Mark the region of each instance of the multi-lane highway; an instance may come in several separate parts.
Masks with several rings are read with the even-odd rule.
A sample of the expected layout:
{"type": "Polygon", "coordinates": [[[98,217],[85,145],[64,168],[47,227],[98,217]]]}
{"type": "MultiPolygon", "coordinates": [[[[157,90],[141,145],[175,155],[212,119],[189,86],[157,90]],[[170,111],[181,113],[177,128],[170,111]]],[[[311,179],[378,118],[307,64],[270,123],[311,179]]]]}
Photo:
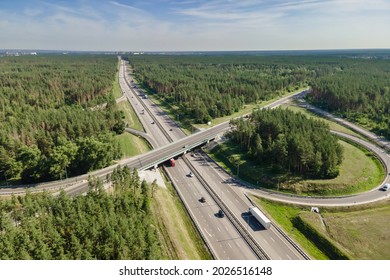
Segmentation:
{"type": "MultiPolygon", "coordinates": [[[[186,162],[177,159],[175,168],[167,168],[167,172],[174,183],[180,196],[214,255],[217,259],[254,259],[258,257],[243,236],[249,234],[261,247],[270,259],[301,259],[305,257],[274,225],[270,230],[264,230],[248,213],[248,209],[251,205],[246,195],[251,192],[271,199],[309,205],[350,205],[383,199],[387,197],[387,193],[376,189],[359,195],[337,198],[308,198],[289,196],[269,191],[256,189],[239,182],[219,167],[203,153],[199,153],[197,157],[185,156],[186,162]],[[222,208],[229,210],[228,217],[222,218],[215,214],[222,208]],[[193,177],[187,176],[191,169],[198,175],[193,177]],[[210,187],[211,191],[204,187],[204,181],[210,187]],[[206,202],[199,201],[200,197],[206,197],[206,202]]],[[[194,147],[224,132],[230,128],[227,122],[186,137],[179,127],[157,106],[150,100],[141,96],[142,95],[135,87],[126,71],[125,65],[122,60],[119,75],[119,80],[123,93],[135,110],[143,126],[150,143],[156,149],[143,155],[121,161],[116,165],[89,174],[103,178],[119,165],[127,165],[132,168],[144,168],[168,159],[174,155],[182,154],[194,147]]],[[[84,175],[76,178],[38,185],[35,189],[54,189],[62,187],[72,194],[85,192],[88,187],[86,181],[88,175],[84,175]]],[[[379,155],[388,170],[390,163],[390,158],[383,150],[368,142],[349,135],[341,135],[365,146],[379,155]]],[[[0,193],[23,193],[25,188],[15,188],[13,189],[1,189],[0,193]]],[[[268,107],[275,107],[286,101],[290,96],[268,105],[268,107]]],[[[385,181],[390,181],[388,176],[385,181]]]]}
{"type": "MultiPolygon", "coordinates": [[[[227,219],[222,219],[215,215],[219,209],[211,197],[209,197],[202,184],[197,177],[191,178],[188,176],[189,168],[184,161],[178,159],[174,168],[166,168],[166,171],[172,180],[180,197],[186,206],[187,210],[207,244],[215,258],[220,259],[257,259],[256,255],[231,222],[227,219]],[[206,198],[205,202],[200,201],[201,196],[206,198]]],[[[143,125],[147,135],[154,140],[149,140],[153,147],[157,149],[172,141],[185,137],[185,135],[177,125],[168,117],[166,113],[143,95],[129,77],[129,75],[125,75],[126,68],[122,61],[122,74],[119,79],[122,90],[136,111],[143,125]]],[[[186,145],[183,144],[176,148],[180,150],[186,145]]]]}
{"type": "MultiPolygon", "coordinates": [[[[286,241],[285,237],[273,227],[269,230],[265,230],[248,212],[249,207],[252,206],[246,198],[239,197],[229,185],[229,179],[224,178],[212,169],[208,168],[208,164],[186,154],[186,161],[178,159],[174,168],[167,168],[167,172],[175,186],[179,194],[203,236],[211,247],[217,258],[227,259],[232,258],[239,259],[256,258],[241,236],[247,234],[252,238],[254,243],[260,245],[260,250],[265,250],[266,258],[277,259],[303,259],[307,256],[298,251],[292,244],[286,241]],[[230,212],[226,213],[229,219],[218,217],[217,213],[221,207],[221,202],[230,212]],[[211,190],[207,190],[199,179],[206,181],[211,190]],[[190,171],[199,176],[188,177],[190,171]],[[205,202],[200,201],[201,196],[205,198],[205,202]],[[237,229],[243,231],[240,237],[237,229]],[[213,196],[215,192],[219,197],[213,196]]],[[[145,106],[144,110],[154,116],[154,125],[161,125],[161,129],[166,131],[168,139],[180,143],[186,136],[178,127],[165,113],[149,99],[137,96],[139,91],[133,91],[139,103],[145,106]]],[[[229,124],[225,123],[205,132],[201,132],[191,136],[200,141],[212,138],[207,135],[210,131],[215,138],[214,129],[220,133],[229,129],[229,124]]],[[[278,106],[291,97],[286,97],[268,105],[268,107],[278,106]]],[[[183,143],[180,149],[190,148],[193,143],[183,143]]],[[[130,80],[126,83],[132,89],[137,88],[130,80]]]]}

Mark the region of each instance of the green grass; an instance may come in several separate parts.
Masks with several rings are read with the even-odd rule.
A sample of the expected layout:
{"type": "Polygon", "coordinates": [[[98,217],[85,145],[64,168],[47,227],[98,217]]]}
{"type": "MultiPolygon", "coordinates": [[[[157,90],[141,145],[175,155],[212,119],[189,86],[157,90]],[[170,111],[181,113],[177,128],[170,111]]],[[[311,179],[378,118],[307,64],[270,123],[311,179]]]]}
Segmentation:
{"type": "Polygon", "coordinates": [[[119,84],[118,77],[118,72],[120,68],[120,61],[118,61],[117,71],[115,77],[115,78],[113,82],[113,90],[112,88],[114,98],[116,99],[121,97],[122,95],[122,91],[119,84]]]}
{"type": "Polygon", "coordinates": [[[239,170],[239,177],[255,185],[284,192],[305,195],[310,195],[314,196],[319,195],[323,196],[346,195],[366,191],[375,187],[381,183],[384,177],[384,168],[377,158],[363,148],[361,149],[344,141],[339,140],[344,149],[344,159],[340,167],[340,175],[333,179],[308,179],[286,173],[277,173],[269,166],[256,165],[254,162],[242,156],[239,148],[228,141],[221,144],[209,152],[211,157],[232,174],[236,175],[239,170]],[[230,162],[231,157],[236,157],[240,158],[242,163],[239,168],[230,162]]]}
{"type": "Polygon", "coordinates": [[[313,187],[319,188],[323,191],[320,192],[321,195],[344,195],[357,193],[367,191],[379,185],[383,180],[385,172],[384,168],[378,159],[370,152],[361,147],[358,148],[352,144],[342,141],[338,141],[344,147],[344,159],[340,167],[340,175],[333,179],[325,180],[305,180],[305,183],[310,187],[313,183],[313,187]]]}
{"type": "Polygon", "coordinates": [[[160,239],[164,249],[164,255],[166,259],[193,260],[209,260],[213,258],[204,243],[182,203],[171,184],[165,178],[165,183],[168,189],[158,188],[154,196],[152,207],[155,219],[157,222],[157,227],[161,237],[160,239]]]}
{"type": "Polygon", "coordinates": [[[150,150],[148,143],[143,139],[140,137],[131,134],[126,132],[123,133],[123,134],[115,136],[115,139],[119,144],[123,153],[123,158],[131,157],[137,155],[144,153],[150,150]]]}
{"type": "Polygon", "coordinates": [[[351,255],[355,259],[368,259],[373,260],[377,259],[390,260],[390,205],[388,200],[376,205],[371,205],[364,209],[357,207],[339,210],[330,209],[324,210],[322,216],[327,228],[327,235],[341,245],[343,249],[351,255]]]}
{"type": "Polygon", "coordinates": [[[292,220],[303,212],[307,212],[310,211],[310,207],[306,206],[297,206],[275,202],[255,197],[254,199],[256,203],[262,210],[266,212],[268,217],[278,224],[302,249],[314,259],[324,260],[325,259],[329,259],[326,255],[309,240],[305,236],[305,235],[296,228],[293,223],[292,220]]]}
{"type": "Polygon", "coordinates": [[[117,104],[118,108],[124,112],[125,116],[125,122],[129,125],[127,126],[141,131],[144,131],[143,127],[133,109],[129,103],[127,102],[129,101],[122,101],[118,103],[117,104]]]}

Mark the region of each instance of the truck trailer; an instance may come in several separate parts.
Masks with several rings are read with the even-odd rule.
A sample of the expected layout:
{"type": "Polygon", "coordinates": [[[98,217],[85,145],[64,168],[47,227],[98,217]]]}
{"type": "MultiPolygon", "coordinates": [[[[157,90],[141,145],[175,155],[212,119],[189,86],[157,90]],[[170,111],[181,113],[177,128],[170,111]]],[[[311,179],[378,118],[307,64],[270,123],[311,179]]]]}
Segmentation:
{"type": "Polygon", "coordinates": [[[174,167],[175,165],[175,161],[172,157],[169,161],[171,166],[174,167]]]}
{"type": "Polygon", "coordinates": [[[256,207],[251,207],[250,209],[249,207],[249,212],[256,218],[265,229],[269,229],[271,225],[271,221],[256,207]]]}

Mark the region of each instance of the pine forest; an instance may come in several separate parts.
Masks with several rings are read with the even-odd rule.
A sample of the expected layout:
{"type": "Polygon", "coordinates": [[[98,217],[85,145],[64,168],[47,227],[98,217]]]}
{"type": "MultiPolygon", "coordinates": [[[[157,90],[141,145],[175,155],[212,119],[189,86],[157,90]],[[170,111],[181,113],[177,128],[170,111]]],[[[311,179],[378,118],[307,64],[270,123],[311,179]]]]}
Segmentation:
{"type": "Polygon", "coordinates": [[[74,55],[48,55],[46,56],[6,57],[0,58],[0,168],[8,178],[20,179],[24,182],[37,182],[63,178],[88,172],[111,164],[114,159],[120,158],[121,152],[113,140],[113,135],[122,133],[124,129],[123,113],[117,109],[115,101],[111,93],[114,79],[117,69],[117,57],[113,56],[74,55]],[[107,106],[98,106],[103,104],[107,106]]]}

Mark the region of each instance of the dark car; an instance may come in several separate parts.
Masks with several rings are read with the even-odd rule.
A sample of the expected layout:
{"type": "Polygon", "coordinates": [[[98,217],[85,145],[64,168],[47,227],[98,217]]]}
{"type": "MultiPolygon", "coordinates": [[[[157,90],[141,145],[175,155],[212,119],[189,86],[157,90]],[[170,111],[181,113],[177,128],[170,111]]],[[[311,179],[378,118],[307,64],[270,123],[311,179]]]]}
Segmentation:
{"type": "Polygon", "coordinates": [[[203,197],[202,197],[198,200],[202,203],[206,202],[206,199],[203,197]]]}
{"type": "Polygon", "coordinates": [[[222,218],[226,215],[224,213],[221,209],[219,210],[217,216],[218,214],[218,217],[222,218]]]}

